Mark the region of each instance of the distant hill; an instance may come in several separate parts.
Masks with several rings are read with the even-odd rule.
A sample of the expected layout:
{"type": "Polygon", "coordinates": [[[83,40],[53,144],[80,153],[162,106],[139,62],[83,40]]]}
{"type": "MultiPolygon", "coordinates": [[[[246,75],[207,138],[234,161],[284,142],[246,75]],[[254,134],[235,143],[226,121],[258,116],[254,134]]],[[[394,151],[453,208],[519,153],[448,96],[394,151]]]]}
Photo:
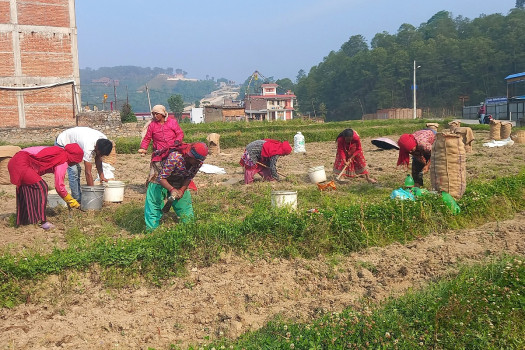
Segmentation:
{"type": "Polygon", "coordinates": [[[146,90],[146,84],[150,92],[151,105],[160,104],[167,106],[167,99],[172,95],[181,95],[187,104],[191,104],[218,89],[220,81],[227,81],[227,79],[190,81],[178,80],[166,80],[170,76],[174,76],[173,68],[146,68],[134,66],[118,66],[114,67],[102,67],[98,69],[85,68],[80,70],[80,79],[82,106],[89,105],[92,110],[95,104],[99,109],[103,109],[103,97],[105,93],[108,97],[106,103],[106,109],[110,109],[110,102],[116,101],[116,109],[120,110],[123,104],[128,100],[134,112],[148,112],[149,108],[146,90]]]}

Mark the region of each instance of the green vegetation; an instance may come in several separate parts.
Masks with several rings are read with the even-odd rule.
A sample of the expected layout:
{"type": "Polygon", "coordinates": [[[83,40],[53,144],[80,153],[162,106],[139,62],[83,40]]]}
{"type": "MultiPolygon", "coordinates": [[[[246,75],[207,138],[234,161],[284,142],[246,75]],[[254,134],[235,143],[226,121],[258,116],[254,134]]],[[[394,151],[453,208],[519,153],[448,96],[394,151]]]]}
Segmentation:
{"type": "Polygon", "coordinates": [[[220,349],[419,349],[523,349],[525,345],[525,324],[523,320],[525,316],[525,262],[523,257],[510,257],[488,264],[464,268],[455,278],[436,283],[423,290],[409,293],[397,299],[392,299],[381,305],[370,304],[365,300],[356,308],[349,308],[340,313],[329,314],[310,324],[299,324],[276,320],[259,330],[245,335],[235,341],[220,341],[201,347],[190,348],[220,349]]]}
{"type": "Polygon", "coordinates": [[[137,119],[134,113],[133,113],[131,105],[127,103],[125,103],[122,108],[120,114],[122,123],[128,123],[137,122],[137,119]]]}
{"type": "Polygon", "coordinates": [[[0,297],[0,305],[5,306],[15,305],[23,300],[25,282],[50,274],[57,274],[69,269],[84,269],[94,264],[107,268],[131,269],[154,283],[184,272],[185,263],[191,262],[208,265],[216,261],[222,251],[227,250],[257,256],[263,252],[270,252],[277,257],[314,257],[320,254],[346,254],[371,246],[382,246],[396,241],[405,242],[427,234],[449,228],[466,227],[509,216],[525,208],[525,171],[516,176],[497,179],[487,183],[472,183],[459,203],[462,210],[460,215],[452,215],[438,196],[427,195],[415,202],[387,200],[375,193],[371,196],[357,196],[350,202],[327,196],[323,197],[320,192],[305,197],[304,205],[311,205],[309,199],[317,201],[320,213],[307,213],[302,207],[297,213],[279,209],[268,215],[267,197],[271,189],[267,184],[261,184],[259,190],[249,193],[217,191],[209,202],[195,203],[198,218],[193,224],[179,225],[172,227],[162,226],[153,234],[140,235],[135,239],[118,238],[113,232],[118,232],[118,226],[136,234],[144,231],[143,222],[136,217],[143,217],[143,203],[132,203],[119,208],[116,212],[104,211],[97,215],[99,229],[86,235],[81,234],[88,225],[84,222],[71,226],[68,236],[70,241],[69,247],[62,250],[57,249],[46,255],[28,252],[20,255],[6,252],[0,257],[0,277],[3,287],[0,297]],[[224,199],[243,203],[244,207],[234,207],[225,210],[219,203],[224,203],[224,199]],[[500,210],[494,211],[496,205],[500,210]]]}
{"type": "Polygon", "coordinates": [[[435,108],[441,111],[443,106],[461,110],[460,95],[470,96],[470,104],[476,104],[488,97],[506,96],[506,85],[503,79],[508,75],[525,71],[525,47],[517,39],[525,37],[525,9],[515,8],[506,15],[499,14],[483,15],[473,20],[460,16],[453,18],[450,12],[440,11],[418,27],[407,23],[401,24],[396,34],[378,33],[372,38],[365,38],[360,35],[352,35],[338,50],[327,53],[322,62],[311,68],[307,76],[301,75],[293,91],[297,96],[300,111],[305,114],[319,114],[321,103],[326,106],[328,120],[359,119],[364,113],[373,113],[379,108],[410,108],[412,101],[412,91],[413,61],[422,66],[417,71],[418,105],[423,108],[435,108]],[[371,39],[370,48],[367,42],[371,39]]]}
{"type": "Polygon", "coordinates": [[[169,96],[178,94],[188,103],[202,98],[218,88],[218,81],[211,80],[189,81],[167,81],[165,76],[174,74],[173,68],[158,68],[127,66],[118,66],[116,67],[103,67],[96,69],[86,68],[80,70],[80,74],[82,93],[82,105],[96,106],[102,111],[104,94],[109,95],[105,107],[109,110],[109,103],[117,101],[114,109],[120,110],[124,103],[129,102],[135,112],[146,112],[150,110],[148,103],[147,85],[150,98],[152,105],[159,104],[167,106],[169,96]]]}

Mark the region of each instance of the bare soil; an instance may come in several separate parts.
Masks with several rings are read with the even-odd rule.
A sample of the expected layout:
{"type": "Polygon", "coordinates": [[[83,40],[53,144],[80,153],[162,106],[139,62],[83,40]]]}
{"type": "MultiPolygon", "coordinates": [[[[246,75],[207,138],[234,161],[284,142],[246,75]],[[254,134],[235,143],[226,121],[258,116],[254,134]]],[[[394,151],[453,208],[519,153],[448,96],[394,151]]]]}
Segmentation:
{"type": "MultiPolygon", "coordinates": [[[[456,272],[460,265],[491,259],[502,254],[525,254],[525,211],[506,221],[489,223],[475,229],[452,231],[428,236],[406,244],[395,244],[381,248],[373,248],[346,256],[328,258],[283,260],[269,258],[252,261],[234,255],[224,254],[219,262],[210,267],[188,266],[188,276],[174,279],[161,289],[144,284],[131,288],[108,289],[101,282],[101,271],[95,266],[85,272],[71,272],[58,276],[51,276],[40,284],[26,304],[0,311],[0,347],[7,349],[118,349],[166,349],[172,344],[183,346],[200,343],[223,336],[234,338],[247,331],[257,329],[277,315],[296,320],[307,321],[326,312],[339,311],[363,298],[378,301],[424,285],[433,280],[456,272]]],[[[0,250],[13,253],[34,252],[47,253],[55,247],[66,247],[65,232],[69,223],[92,213],[74,212],[71,216],[57,215],[51,209],[49,218],[57,227],[49,232],[32,225],[15,229],[10,222],[15,212],[15,186],[0,186],[0,250]]],[[[488,132],[476,132],[477,142],[467,158],[468,180],[516,174],[524,165],[525,145],[486,149],[480,144],[487,141],[488,132]]],[[[307,171],[310,167],[324,165],[329,177],[335,155],[335,143],[306,143],[307,154],[292,154],[279,160],[279,171],[291,178],[275,184],[276,188],[293,180],[295,186],[314,186],[308,181],[307,171]]],[[[228,186],[248,192],[251,187],[242,184],[243,174],[238,162],[243,149],[224,149],[220,155],[211,155],[206,162],[224,168],[227,175],[199,174],[195,180],[198,187],[228,186]]],[[[144,181],[150,159],[137,155],[117,155],[115,178],[126,182],[125,201],[143,201],[145,197],[144,181]]],[[[397,151],[381,151],[364,138],[363,146],[371,175],[379,181],[379,186],[400,187],[406,173],[395,169],[397,151]]],[[[359,177],[339,186],[343,190],[351,190],[351,184],[366,181],[359,177]]],[[[52,177],[44,177],[52,187],[52,177]]],[[[198,191],[193,198],[198,201],[198,191]]]]}

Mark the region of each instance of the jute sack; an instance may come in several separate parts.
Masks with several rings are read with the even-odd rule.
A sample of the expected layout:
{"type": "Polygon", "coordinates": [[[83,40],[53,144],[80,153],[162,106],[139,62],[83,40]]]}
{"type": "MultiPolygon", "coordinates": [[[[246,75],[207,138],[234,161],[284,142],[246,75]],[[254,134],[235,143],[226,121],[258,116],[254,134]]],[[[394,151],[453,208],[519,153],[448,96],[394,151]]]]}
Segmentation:
{"type": "Polygon", "coordinates": [[[474,134],[471,128],[469,127],[458,127],[453,130],[453,133],[461,135],[464,145],[466,153],[468,153],[472,152],[472,143],[475,139],[474,134]]]}
{"type": "Polygon", "coordinates": [[[113,146],[112,149],[112,150],[109,155],[105,156],[102,157],[102,162],[113,165],[116,163],[116,145],[114,141],[111,141],[113,146]]]}
{"type": "Polygon", "coordinates": [[[437,131],[439,126],[439,124],[437,123],[426,123],[426,127],[429,129],[431,129],[435,131],[437,131]]]}
{"type": "Polygon", "coordinates": [[[490,126],[489,139],[492,140],[500,140],[501,138],[501,122],[497,120],[491,120],[490,122],[490,126]]]}
{"type": "Polygon", "coordinates": [[[207,140],[209,152],[211,154],[219,154],[220,152],[220,135],[216,133],[212,133],[207,136],[207,140]]]}
{"type": "Polygon", "coordinates": [[[7,166],[9,161],[17,152],[21,150],[21,148],[17,146],[0,146],[0,184],[7,185],[11,184],[10,179],[9,171],[7,166]]]}
{"type": "Polygon", "coordinates": [[[448,123],[448,124],[451,131],[458,127],[460,127],[461,123],[459,120],[455,120],[448,123]]]}
{"type": "Polygon", "coordinates": [[[521,144],[525,144],[525,130],[519,130],[512,135],[511,134],[511,139],[516,143],[521,144]]]}
{"type": "Polygon", "coordinates": [[[456,199],[461,198],[465,191],[466,187],[466,154],[461,135],[448,133],[437,133],[435,141],[433,144],[431,154],[430,175],[432,188],[437,191],[444,191],[448,193],[456,199]]]}
{"type": "Polygon", "coordinates": [[[502,121],[501,123],[500,136],[502,140],[508,139],[510,137],[512,129],[512,123],[507,121],[502,121]]]}

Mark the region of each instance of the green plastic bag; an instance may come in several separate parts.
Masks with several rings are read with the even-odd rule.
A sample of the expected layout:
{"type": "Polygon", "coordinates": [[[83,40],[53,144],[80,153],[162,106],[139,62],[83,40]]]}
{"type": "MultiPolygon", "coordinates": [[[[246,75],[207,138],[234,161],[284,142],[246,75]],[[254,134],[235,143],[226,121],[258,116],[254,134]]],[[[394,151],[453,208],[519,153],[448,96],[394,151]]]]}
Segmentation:
{"type": "Polygon", "coordinates": [[[460,208],[453,197],[448,193],[443,191],[442,193],[442,197],[443,201],[445,204],[451,211],[453,215],[456,215],[460,213],[460,208]]]}

